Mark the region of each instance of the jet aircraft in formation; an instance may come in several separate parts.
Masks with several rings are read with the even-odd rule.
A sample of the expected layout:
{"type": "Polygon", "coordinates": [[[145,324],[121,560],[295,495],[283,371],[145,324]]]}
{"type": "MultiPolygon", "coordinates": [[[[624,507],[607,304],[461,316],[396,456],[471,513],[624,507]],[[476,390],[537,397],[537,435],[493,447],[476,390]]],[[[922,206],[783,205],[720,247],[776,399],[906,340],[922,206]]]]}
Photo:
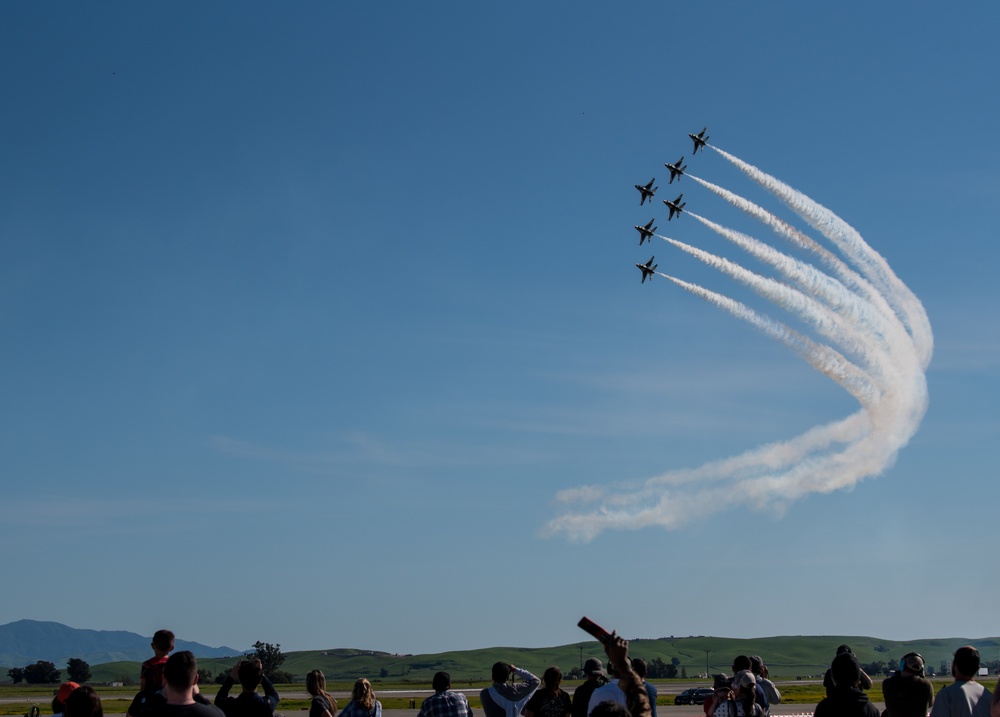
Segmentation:
{"type": "MultiPolygon", "coordinates": [[[[686,205],[683,201],[683,192],[674,200],[662,200],[669,210],[668,222],[672,220],[675,215],[679,217],[686,205]]],[[[687,165],[683,165],[684,155],[674,163],[665,163],[665,167],[670,171],[670,184],[684,175],[687,165]]],[[[653,187],[655,177],[645,185],[634,185],[641,195],[640,206],[644,205],[648,198],[652,204],[652,198],[659,187],[653,187]]],[[[655,216],[646,225],[635,225],[634,227],[640,234],[640,247],[648,239],[652,238],[657,229],[653,224],[655,220],[655,216]]],[[[705,147],[709,138],[706,133],[708,127],[704,127],[698,134],[688,133],[694,144],[693,155],[705,147]]],[[[653,264],[655,257],[651,257],[645,264],[634,264],[642,273],[642,283],[655,272],[657,265],[653,264]]]]}
{"type": "Polygon", "coordinates": [[[640,206],[642,206],[647,199],[651,200],[658,188],[652,186],[655,181],[655,176],[650,182],[645,185],[635,185],[635,188],[640,192],[641,196],[640,206]]]}
{"type": "Polygon", "coordinates": [[[644,242],[644,241],[651,238],[656,231],[658,227],[652,226],[652,225],[656,218],[652,218],[646,225],[635,225],[635,229],[640,233],[640,247],[644,242]]]}
{"type": "Polygon", "coordinates": [[[680,202],[684,194],[680,194],[677,198],[672,201],[668,200],[662,200],[665,205],[669,208],[668,222],[672,219],[675,214],[679,216],[687,202],[680,202]]]}
{"type": "Polygon", "coordinates": [[[657,268],[658,265],[652,264],[656,256],[651,256],[646,264],[636,264],[634,265],[642,271],[642,279],[641,283],[644,283],[647,277],[651,277],[657,268]]]}
{"type": "Polygon", "coordinates": [[[664,165],[670,172],[670,178],[669,183],[672,183],[675,178],[678,178],[684,174],[684,170],[688,167],[685,165],[681,166],[684,160],[684,156],[682,156],[675,164],[666,163],[664,165]]]}
{"type": "Polygon", "coordinates": [[[704,148],[709,137],[705,135],[707,128],[706,126],[701,132],[696,135],[689,132],[689,137],[694,141],[694,149],[693,154],[697,153],[698,149],[704,148]]]}

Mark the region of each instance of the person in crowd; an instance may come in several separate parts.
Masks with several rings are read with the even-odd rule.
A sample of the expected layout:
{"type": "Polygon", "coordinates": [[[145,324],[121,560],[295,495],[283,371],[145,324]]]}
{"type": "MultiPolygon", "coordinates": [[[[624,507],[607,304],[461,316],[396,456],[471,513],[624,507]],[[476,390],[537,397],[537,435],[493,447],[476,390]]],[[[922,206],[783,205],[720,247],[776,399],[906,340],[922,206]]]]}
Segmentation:
{"type": "MultiPolygon", "coordinates": [[[[651,717],[651,710],[647,694],[641,680],[632,667],[628,652],[628,642],[613,632],[603,644],[609,663],[615,665],[619,676],[618,685],[626,697],[626,707],[631,717],[651,717]]],[[[601,703],[597,709],[599,715],[600,708],[607,703],[601,703]]],[[[615,708],[612,702],[611,709],[615,708]]]]}
{"type": "Polygon", "coordinates": [[[215,697],[214,702],[228,717],[272,717],[280,698],[269,678],[263,672],[261,659],[241,660],[230,671],[215,697]],[[236,697],[230,697],[229,693],[237,679],[243,691],[236,697]],[[263,697],[256,692],[258,686],[262,686],[264,691],[263,697]]]}
{"type": "Polygon", "coordinates": [[[541,679],[544,686],[536,691],[526,704],[524,710],[524,717],[572,717],[572,701],[570,695],[561,689],[562,671],[556,666],[551,666],[545,670],[541,679]]]}
{"type": "MultiPolygon", "coordinates": [[[[827,696],[831,696],[834,685],[832,673],[832,669],[828,669],[824,676],[824,686],[827,696]]],[[[861,669],[859,683],[860,689],[866,691],[872,688],[873,683],[870,677],[861,669]]],[[[847,644],[843,644],[837,647],[835,658],[843,653],[854,655],[852,650],[847,644]]]]}
{"type": "MultiPolygon", "coordinates": [[[[752,662],[749,656],[743,655],[739,655],[734,660],[732,666],[734,677],[733,690],[736,691],[737,687],[735,683],[736,676],[743,672],[749,672],[753,675],[752,668],[752,662]]],[[[762,714],[769,714],[770,710],[770,706],[768,698],[762,685],[756,679],[755,675],[753,688],[755,697],[755,701],[761,708],[762,714]]]]}
{"type": "Polygon", "coordinates": [[[882,690],[885,706],[885,717],[925,717],[934,700],[933,684],[925,677],[923,657],[917,652],[909,652],[900,660],[899,671],[882,681],[882,690]]]}
{"type": "Polygon", "coordinates": [[[607,681],[607,677],[600,659],[596,658],[588,658],[584,665],[585,681],[575,689],[572,699],[573,708],[572,717],[587,717],[589,708],[589,700],[594,691],[607,681]]]}
{"type": "Polygon", "coordinates": [[[632,660],[632,667],[642,681],[650,703],[652,717],[657,717],[656,701],[658,695],[656,687],[650,683],[646,681],[647,667],[646,661],[640,658],[636,658],[632,660]]]}
{"type": "Polygon", "coordinates": [[[994,689],[990,713],[990,717],[1000,717],[1000,679],[994,689]]]}
{"type": "Polygon", "coordinates": [[[492,676],[493,684],[479,693],[485,717],[518,717],[526,704],[540,684],[540,679],[527,671],[508,663],[498,662],[492,666],[492,676]],[[511,681],[513,677],[520,678],[515,682],[511,681]]]}
{"type": "Polygon", "coordinates": [[[173,632],[164,628],[155,632],[150,644],[154,655],[142,663],[140,670],[140,690],[135,696],[126,713],[131,717],[137,717],[143,710],[151,698],[163,688],[163,671],[169,656],[175,646],[175,636],[173,632]]]}
{"type": "Polygon", "coordinates": [[[712,717],[764,717],[764,708],[757,702],[757,686],[755,677],[749,668],[736,672],[731,683],[732,697],[724,699],[716,699],[712,708],[712,717]]]}
{"type": "Polygon", "coordinates": [[[713,694],[707,697],[702,706],[705,715],[712,715],[716,704],[720,702],[735,699],[735,694],[732,688],[732,677],[727,674],[721,673],[713,675],[713,694]]]}
{"type": "Polygon", "coordinates": [[[417,717],[473,717],[466,697],[463,693],[451,690],[451,681],[449,672],[440,671],[433,676],[432,684],[435,694],[424,700],[418,713],[417,717]]]}
{"type": "Polygon", "coordinates": [[[212,705],[197,691],[197,663],[194,655],[189,651],[179,651],[170,656],[164,666],[163,673],[164,684],[159,697],[147,704],[143,712],[143,717],[226,717],[222,710],[212,705]]]}
{"type": "Polygon", "coordinates": [[[354,684],[351,699],[345,706],[341,712],[339,717],[381,717],[382,709],[381,703],[376,698],[371,684],[366,678],[358,678],[354,684]]]}
{"type": "Polygon", "coordinates": [[[309,717],[333,717],[337,710],[337,704],[335,700],[326,690],[326,682],[324,673],[316,668],[306,674],[306,687],[311,699],[309,717]]]}
{"type": "Polygon", "coordinates": [[[955,682],[941,689],[937,695],[930,713],[930,717],[990,717],[993,696],[989,690],[975,680],[980,666],[980,655],[977,649],[971,646],[962,646],[953,654],[952,672],[955,682]]]}
{"type": "Polygon", "coordinates": [[[597,688],[591,695],[588,707],[588,716],[592,715],[597,705],[607,701],[616,702],[623,706],[627,706],[627,699],[625,693],[619,684],[621,678],[621,674],[616,664],[609,660],[607,666],[607,670],[610,680],[605,684],[597,688]]]}
{"type": "Polygon", "coordinates": [[[751,655],[749,658],[751,666],[751,670],[754,675],[758,686],[765,695],[767,707],[765,711],[766,717],[771,715],[770,709],[771,705],[781,704],[781,695],[774,683],[768,677],[768,668],[763,662],[761,656],[751,655]]]}
{"type": "Polygon", "coordinates": [[[64,717],[103,717],[103,707],[100,698],[92,687],[85,685],[77,688],[66,699],[63,713],[64,717]]]}
{"type": "Polygon", "coordinates": [[[53,698],[51,704],[51,708],[53,713],[53,717],[58,717],[63,714],[65,703],[71,693],[81,686],[77,683],[72,681],[68,681],[61,684],[59,689],[53,698]]]}
{"type": "Polygon", "coordinates": [[[880,712],[861,688],[863,672],[854,654],[850,650],[839,653],[834,659],[829,670],[832,684],[827,697],[820,701],[814,713],[814,717],[880,717],[880,712]]]}

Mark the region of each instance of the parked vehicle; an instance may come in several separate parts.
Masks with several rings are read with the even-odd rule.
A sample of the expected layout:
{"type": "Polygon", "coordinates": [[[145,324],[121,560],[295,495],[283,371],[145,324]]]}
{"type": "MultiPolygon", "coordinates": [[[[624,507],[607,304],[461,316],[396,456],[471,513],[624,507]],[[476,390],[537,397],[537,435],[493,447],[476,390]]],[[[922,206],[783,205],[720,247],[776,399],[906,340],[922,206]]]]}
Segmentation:
{"type": "Polygon", "coordinates": [[[691,688],[684,691],[674,698],[674,705],[681,705],[694,704],[699,705],[704,704],[707,698],[713,694],[713,690],[709,688],[691,688]]]}

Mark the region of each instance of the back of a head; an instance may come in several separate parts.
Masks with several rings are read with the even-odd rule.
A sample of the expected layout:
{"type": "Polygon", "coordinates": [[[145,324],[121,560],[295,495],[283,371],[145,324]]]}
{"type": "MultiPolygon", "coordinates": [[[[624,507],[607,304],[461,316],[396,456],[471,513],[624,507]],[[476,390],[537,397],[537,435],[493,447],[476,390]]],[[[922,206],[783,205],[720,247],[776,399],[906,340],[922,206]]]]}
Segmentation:
{"type": "Polygon", "coordinates": [[[641,658],[633,658],[631,662],[633,669],[640,679],[645,679],[647,672],[647,665],[645,661],[641,658]]]}
{"type": "Polygon", "coordinates": [[[325,692],[326,686],[325,676],[322,671],[315,669],[306,674],[306,682],[307,692],[313,696],[317,696],[325,692]]]}
{"type": "Polygon", "coordinates": [[[596,705],[589,715],[589,717],[631,717],[627,708],[619,702],[611,700],[606,700],[596,705]]]}
{"type": "Polygon", "coordinates": [[[240,684],[244,691],[253,691],[261,682],[263,674],[261,663],[257,660],[245,660],[240,662],[238,669],[238,676],[240,684]]]}
{"type": "Polygon", "coordinates": [[[750,668],[754,675],[758,676],[763,674],[763,666],[762,657],[755,655],[749,656],[750,664],[750,668]]]}
{"type": "Polygon", "coordinates": [[[449,672],[439,671],[433,676],[432,686],[435,692],[443,692],[449,689],[451,685],[450,676],[449,672]]]}
{"type": "Polygon", "coordinates": [[[368,680],[364,678],[358,678],[354,684],[352,691],[352,700],[370,711],[374,707],[375,699],[373,688],[368,680]]]}
{"type": "Polygon", "coordinates": [[[156,650],[165,654],[169,653],[174,649],[175,641],[175,636],[173,632],[169,630],[162,629],[155,632],[151,642],[152,647],[156,650]]]}
{"type": "Polygon", "coordinates": [[[164,667],[164,681],[173,689],[180,691],[190,688],[196,683],[197,675],[197,662],[192,652],[186,650],[175,653],[169,657],[164,667]]]}
{"type": "Polygon", "coordinates": [[[749,657],[744,655],[739,655],[734,660],[732,666],[733,673],[737,673],[742,671],[751,669],[751,662],[749,657]]]}
{"type": "Polygon", "coordinates": [[[754,692],[756,684],[756,680],[754,675],[748,668],[735,673],[732,682],[733,689],[738,693],[746,693],[746,691],[754,692]]]}
{"type": "Polygon", "coordinates": [[[66,700],[63,713],[65,717],[103,717],[103,709],[101,701],[95,690],[89,686],[85,685],[73,691],[66,700]]]}
{"type": "Polygon", "coordinates": [[[502,662],[496,662],[492,668],[492,681],[496,683],[506,683],[510,675],[509,664],[502,662]]]}
{"type": "Polygon", "coordinates": [[[958,648],[954,654],[953,665],[953,674],[957,677],[971,678],[976,676],[980,667],[980,652],[975,648],[969,645],[958,648]]]}
{"type": "Polygon", "coordinates": [[[836,655],[845,654],[854,654],[851,648],[847,644],[843,644],[838,647],[836,651],[836,655]]]}
{"type": "Polygon", "coordinates": [[[837,688],[852,688],[860,682],[860,666],[856,657],[850,651],[836,655],[831,665],[831,676],[837,688]]]}
{"type": "Polygon", "coordinates": [[[562,679],[562,673],[559,667],[555,666],[551,666],[544,671],[542,680],[546,688],[550,690],[554,690],[558,688],[562,679]]]}
{"type": "Polygon", "coordinates": [[[919,676],[924,676],[924,662],[922,657],[919,653],[911,652],[904,655],[900,662],[900,672],[904,671],[919,676]]]}

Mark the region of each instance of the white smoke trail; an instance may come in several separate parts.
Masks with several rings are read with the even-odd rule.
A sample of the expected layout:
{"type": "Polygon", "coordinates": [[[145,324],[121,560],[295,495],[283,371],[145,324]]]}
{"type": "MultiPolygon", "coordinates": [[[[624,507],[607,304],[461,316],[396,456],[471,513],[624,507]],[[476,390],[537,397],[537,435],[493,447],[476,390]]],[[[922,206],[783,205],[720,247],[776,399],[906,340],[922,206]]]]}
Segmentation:
{"type": "Polygon", "coordinates": [[[898,278],[884,258],[870,247],[856,230],[827,208],[757,168],[720,149],[712,148],[781,200],[792,210],[834,243],[880,291],[894,308],[913,338],[920,356],[921,365],[924,369],[928,366],[933,350],[933,336],[928,317],[921,303],[908,287],[898,278]]]}
{"type": "Polygon", "coordinates": [[[809,324],[822,341],[816,341],[731,298],[665,274],[656,274],[756,327],[766,335],[792,349],[818,371],[831,378],[858,400],[861,410],[845,418],[809,430],[796,437],[691,469],[671,471],[634,485],[584,486],[559,492],[556,500],[571,510],[548,523],[545,535],[562,534],[574,540],[590,540],[606,529],[636,529],[653,525],[674,529],[718,511],[742,505],[779,511],[806,494],[846,488],[887,469],[918,428],[928,404],[924,372],[934,347],[928,319],[918,299],[849,225],[825,208],[758,169],[713,147],[730,161],[769,190],[830,240],[852,266],[768,211],[718,186],[693,178],[801,248],[811,251],[832,274],[789,256],[757,240],[694,215],[701,222],[778,272],[784,281],[758,275],[729,260],[667,237],[659,237],[756,291],[761,296],[809,324]],[[834,346],[859,360],[855,364],[834,346]]]}

